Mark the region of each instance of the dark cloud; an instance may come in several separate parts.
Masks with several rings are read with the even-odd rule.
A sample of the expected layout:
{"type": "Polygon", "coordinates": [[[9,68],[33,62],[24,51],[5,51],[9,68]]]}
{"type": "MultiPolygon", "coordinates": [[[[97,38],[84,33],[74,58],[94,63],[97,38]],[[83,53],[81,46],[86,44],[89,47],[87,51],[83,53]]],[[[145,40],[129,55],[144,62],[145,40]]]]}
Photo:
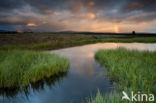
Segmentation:
{"type": "Polygon", "coordinates": [[[124,4],[123,11],[128,12],[138,11],[149,12],[156,12],[156,4],[155,0],[128,0],[126,4],[125,6],[124,4]]]}
{"type": "Polygon", "coordinates": [[[0,3],[0,12],[9,12],[11,10],[15,9],[19,9],[23,6],[25,5],[25,1],[23,0],[1,0],[0,3]]]}
{"type": "Polygon", "coordinates": [[[155,20],[156,16],[156,13],[147,13],[149,14],[145,14],[136,16],[132,16],[128,18],[127,19],[127,20],[139,23],[143,22],[150,22],[154,20],[155,20]],[[147,21],[145,21],[145,20],[146,20],[147,21]]]}
{"type": "Polygon", "coordinates": [[[13,25],[11,24],[16,25],[26,25],[28,23],[34,21],[32,22],[36,22],[40,21],[39,18],[36,18],[32,16],[16,15],[12,15],[8,14],[6,15],[1,15],[0,20],[0,24],[8,24],[13,25]]]}
{"type": "Polygon", "coordinates": [[[70,27],[76,27],[75,25],[80,23],[80,22],[85,23],[90,22],[103,21],[108,21],[113,23],[132,22],[140,23],[141,22],[150,22],[156,20],[156,4],[155,0],[4,0],[0,1],[0,27],[6,28],[6,27],[10,28],[10,25],[17,27],[15,28],[22,27],[26,28],[28,23],[33,23],[37,25],[35,28],[42,31],[47,30],[45,31],[52,30],[61,30],[66,29],[66,26],[70,24],[74,24],[74,26],[70,25],[70,27]],[[79,23],[71,23],[71,21],[73,22],[77,22],[79,23]],[[90,19],[91,20],[86,20],[86,19],[90,19]]]}
{"type": "Polygon", "coordinates": [[[45,10],[53,10],[51,11],[61,10],[65,9],[65,5],[66,7],[65,3],[69,0],[26,0],[26,3],[32,7],[38,10],[39,10],[40,13],[44,13],[45,10]]]}

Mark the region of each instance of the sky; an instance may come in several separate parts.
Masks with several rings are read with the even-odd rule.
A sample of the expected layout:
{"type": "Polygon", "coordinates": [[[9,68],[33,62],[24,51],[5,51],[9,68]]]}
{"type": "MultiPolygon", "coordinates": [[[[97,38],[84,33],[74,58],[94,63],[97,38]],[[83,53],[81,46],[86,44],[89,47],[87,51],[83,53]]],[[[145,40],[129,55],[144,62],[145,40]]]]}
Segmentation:
{"type": "Polygon", "coordinates": [[[113,32],[117,33],[122,32],[132,32],[133,30],[137,32],[145,32],[156,33],[156,1],[154,0],[1,0],[0,3],[0,30],[7,30],[26,31],[31,30],[35,32],[44,32],[67,31],[79,31],[100,32],[113,32]]]}

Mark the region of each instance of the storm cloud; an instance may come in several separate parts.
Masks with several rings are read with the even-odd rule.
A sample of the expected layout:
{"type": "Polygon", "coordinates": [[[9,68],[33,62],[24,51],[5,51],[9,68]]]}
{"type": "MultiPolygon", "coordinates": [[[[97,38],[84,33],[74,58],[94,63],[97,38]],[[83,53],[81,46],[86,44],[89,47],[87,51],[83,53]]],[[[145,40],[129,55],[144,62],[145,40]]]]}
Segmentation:
{"type": "Polygon", "coordinates": [[[10,30],[21,30],[30,29],[34,31],[62,31],[66,30],[85,31],[108,32],[113,32],[117,26],[120,30],[120,32],[128,32],[133,30],[137,30],[140,32],[156,32],[155,30],[156,22],[156,2],[153,0],[2,0],[4,1],[0,1],[0,30],[3,29],[10,30]]]}

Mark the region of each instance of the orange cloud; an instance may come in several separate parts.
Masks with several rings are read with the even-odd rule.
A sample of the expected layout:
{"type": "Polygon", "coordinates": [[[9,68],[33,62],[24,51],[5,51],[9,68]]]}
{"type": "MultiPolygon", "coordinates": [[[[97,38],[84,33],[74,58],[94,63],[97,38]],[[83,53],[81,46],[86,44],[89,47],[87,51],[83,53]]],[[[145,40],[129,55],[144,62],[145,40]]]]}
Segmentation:
{"type": "Polygon", "coordinates": [[[49,9],[44,10],[44,13],[51,14],[52,14],[56,16],[60,15],[60,13],[58,12],[53,11],[49,9]]]}
{"type": "Polygon", "coordinates": [[[94,19],[95,18],[95,14],[93,13],[88,13],[87,16],[89,19],[94,19]]]}
{"type": "Polygon", "coordinates": [[[90,3],[89,1],[89,6],[94,6],[95,4],[92,0],[90,3]]]}
{"type": "Polygon", "coordinates": [[[38,25],[36,24],[32,23],[28,23],[27,26],[32,26],[33,27],[38,25]]]}

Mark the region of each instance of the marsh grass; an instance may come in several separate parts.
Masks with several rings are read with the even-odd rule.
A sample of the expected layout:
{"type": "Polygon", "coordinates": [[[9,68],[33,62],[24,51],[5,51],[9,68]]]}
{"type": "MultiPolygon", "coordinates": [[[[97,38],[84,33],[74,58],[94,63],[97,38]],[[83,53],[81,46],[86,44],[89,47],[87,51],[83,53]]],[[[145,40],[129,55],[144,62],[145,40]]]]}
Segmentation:
{"type": "Polygon", "coordinates": [[[49,77],[53,75],[57,74],[61,72],[66,72],[68,68],[69,64],[69,62],[67,58],[58,56],[59,55],[44,53],[34,51],[20,50],[13,50],[5,51],[1,50],[0,53],[0,88],[15,87],[22,87],[26,86],[30,83],[33,83],[45,77],[49,77]]]}
{"type": "MultiPolygon", "coordinates": [[[[88,103],[121,103],[121,98],[120,100],[121,96],[121,95],[116,92],[109,93],[108,95],[104,95],[101,93],[100,93],[99,89],[96,95],[96,97],[91,97],[88,101],[88,103]]],[[[122,103],[124,103],[123,101],[122,103]]]]}
{"type": "Polygon", "coordinates": [[[16,49],[20,49],[24,50],[22,49],[37,50],[50,50],[62,48],[76,46],[88,44],[97,43],[114,42],[122,42],[129,43],[133,42],[148,43],[156,43],[156,37],[138,37],[134,38],[125,38],[127,39],[123,38],[108,38],[98,39],[100,38],[96,39],[88,39],[74,40],[68,41],[70,40],[62,41],[49,42],[39,43],[34,44],[20,45],[4,45],[0,46],[0,50],[9,50],[16,49]]]}
{"type": "MultiPolygon", "coordinates": [[[[95,103],[95,101],[99,100],[101,101],[96,103],[121,103],[121,102],[117,100],[121,100],[121,97],[117,96],[123,92],[124,91],[129,94],[132,90],[133,91],[137,94],[139,90],[142,93],[150,94],[151,93],[155,95],[156,95],[156,52],[142,51],[141,52],[136,50],[127,50],[123,48],[119,48],[115,50],[100,50],[96,52],[95,57],[97,60],[108,68],[108,74],[113,81],[117,83],[117,89],[120,91],[117,95],[115,92],[112,97],[114,98],[109,98],[106,95],[105,97],[98,94],[97,93],[97,97],[96,97],[89,102],[90,103],[95,103]],[[117,102],[112,102],[112,101],[116,101],[117,102]],[[107,100],[106,98],[108,98],[108,101],[107,100]]],[[[125,101],[125,103],[128,103],[128,101],[125,101]]]]}

